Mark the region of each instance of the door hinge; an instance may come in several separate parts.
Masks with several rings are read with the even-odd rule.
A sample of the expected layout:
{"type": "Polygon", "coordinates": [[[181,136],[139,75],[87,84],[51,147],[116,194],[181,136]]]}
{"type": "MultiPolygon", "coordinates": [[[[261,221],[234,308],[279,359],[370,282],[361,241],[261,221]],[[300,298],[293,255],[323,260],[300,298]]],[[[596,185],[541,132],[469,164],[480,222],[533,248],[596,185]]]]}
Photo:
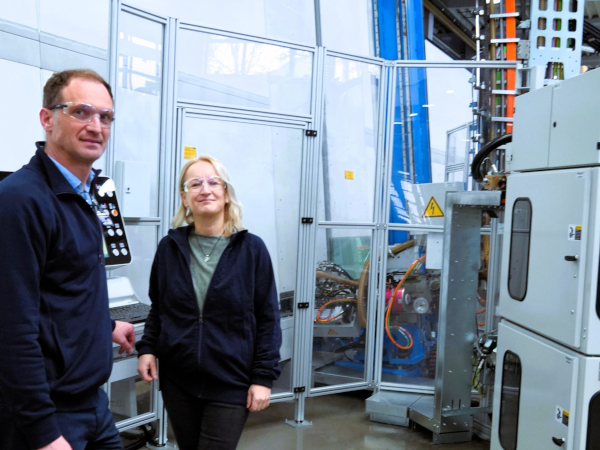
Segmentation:
{"type": "Polygon", "coordinates": [[[302,393],[306,391],[304,390],[306,390],[304,386],[302,387],[295,387],[294,389],[294,393],[302,393]]]}
{"type": "Polygon", "coordinates": [[[317,130],[307,130],[309,129],[305,130],[305,135],[309,137],[316,137],[317,135],[317,130]]]}
{"type": "Polygon", "coordinates": [[[298,308],[299,309],[305,309],[309,308],[309,302],[300,302],[297,304],[298,308]]]}
{"type": "Polygon", "coordinates": [[[312,224],[313,222],[313,218],[311,217],[303,217],[301,221],[303,225],[304,224],[312,224]]]}

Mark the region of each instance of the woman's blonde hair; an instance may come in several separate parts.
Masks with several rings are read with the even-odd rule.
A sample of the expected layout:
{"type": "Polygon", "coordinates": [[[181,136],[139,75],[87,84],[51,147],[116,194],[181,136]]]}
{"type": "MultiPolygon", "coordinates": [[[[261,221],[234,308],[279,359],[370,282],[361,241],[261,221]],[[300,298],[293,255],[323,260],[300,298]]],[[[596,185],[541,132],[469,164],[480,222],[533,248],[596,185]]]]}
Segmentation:
{"type": "MultiPolygon", "coordinates": [[[[184,192],[183,184],[185,175],[190,166],[201,161],[207,162],[211,164],[220,178],[226,183],[226,189],[229,196],[229,202],[225,204],[225,224],[224,235],[231,235],[236,230],[242,230],[242,206],[237,198],[233,184],[231,182],[228,172],[222,163],[213,157],[203,155],[186,163],[181,170],[178,180],[178,190],[181,199],[181,192],[184,192]]],[[[184,206],[182,201],[176,213],[172,219],[172,226],[175,228],[185,225],[194,224],[194,219],[189,209],[184,206]]]]}

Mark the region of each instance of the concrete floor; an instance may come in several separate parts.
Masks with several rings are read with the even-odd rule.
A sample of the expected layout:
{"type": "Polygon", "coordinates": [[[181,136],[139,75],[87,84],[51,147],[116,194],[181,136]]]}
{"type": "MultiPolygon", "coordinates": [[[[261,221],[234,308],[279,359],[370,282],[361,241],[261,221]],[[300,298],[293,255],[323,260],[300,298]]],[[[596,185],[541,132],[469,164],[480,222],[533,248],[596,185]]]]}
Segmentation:
{"type": "MultiPolygon", "coordinates": [[[[313,426],[297,429],[285,424],[284,419],[294,419],[294,403],[274,403],[267,410],[251,414],[241,438],[238,450],[360,450],[419,450],[424,449],[455,450],[489,450],[489,442],[476,440],[468,443],[433,446],[431,439],[431,435],[427,430],[421,429],[416,430],[371,422],[365,411],[365,399],[370,396],[371,392],[358,392],[307,398],[305,418],[313,422],[313,426]]],[[[175,440],[170,438],[168,444],[173,444],[175,440]]],[[[170,445],[169,448],[178,448],[170,445]]]]}

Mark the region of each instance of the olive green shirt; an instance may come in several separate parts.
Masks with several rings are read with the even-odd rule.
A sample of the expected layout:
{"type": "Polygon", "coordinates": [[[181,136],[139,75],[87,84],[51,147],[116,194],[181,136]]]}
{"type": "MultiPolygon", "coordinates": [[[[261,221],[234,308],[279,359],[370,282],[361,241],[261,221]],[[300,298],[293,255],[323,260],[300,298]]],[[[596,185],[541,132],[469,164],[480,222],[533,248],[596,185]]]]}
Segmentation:
{"type": "Polygon", "coordinates": [[[190,268],[194,289],[200,312],[202,313],[207,291],[214,272],[223,252],[229,243],[231,237],[206,235],[199,234],[192,230],[189,235],[188,239],[190,246],[190,268]],[[206,262],[207,254],[209,256],[206,262]]]}

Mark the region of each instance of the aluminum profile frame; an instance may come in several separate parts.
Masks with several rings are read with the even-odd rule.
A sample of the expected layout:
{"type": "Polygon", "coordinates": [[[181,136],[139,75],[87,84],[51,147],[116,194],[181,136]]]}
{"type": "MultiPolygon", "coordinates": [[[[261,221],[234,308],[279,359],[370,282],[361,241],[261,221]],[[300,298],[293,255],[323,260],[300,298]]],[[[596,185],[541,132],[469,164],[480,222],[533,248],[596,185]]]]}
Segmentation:
{"type": "MultiPolygon", "coordinates": [[[[341,52],[324,50],[323,70],[320,76],[324,78],[324,68],[326,59],[330,57],[380,66],[380,81],[377,94],[378,102],[377,108],[376,141],[375,147],[376,153],[376,163],[374,185],[373,211],[372,222],[318,221],[313,234],[310,246],[311,259],[309,259],[310,285],[309,310],[314,311],[314,296],[315,280],[312,274],[316,241],[316,233],[318,229],[356,229],[371,230],[371,261],[373,261],[373,255],[377,255],[381,246],[379,242],[381,238],[377,230],[383,226],[378,220],[381,214],[382,183],[378,182],[381,178],[383,173],[384,149],[384,136],[386,128],[385,115],[386,101],[388,94],[387,86],[388,70],[383,59],[353,55],[341,52]]],[[[355,382],[308,389],[307,396],[311,397],[351,391],[373,387],[373,364],[372,357],[375,347],[375,312],[376,304],[375,294],[373,290],[369,296],[367,316],[367,341],[365,357],[364,380],[355,382]]],[[[320,144],[314,155],[313,167],[315,176],[313,181],[314,193],[313,217],[317,216],[318,183],[319,167],[322,146],[320,144]]],[[[368,278],[370,286],[377,286],[378,271],[376,265],[371,264],[368,278]]],[[[312,351],[313,325],[311,319],[306,342],[308,356],[310,362],[312,351]]],[[[325,88],[323,79],[322,104],[325,100],[325,88]]],[[[307,365],[307,374],[310,380],[311,367],[307,365]]],[[[324,117],[320,120],[322,130],[324,117]]]]}

